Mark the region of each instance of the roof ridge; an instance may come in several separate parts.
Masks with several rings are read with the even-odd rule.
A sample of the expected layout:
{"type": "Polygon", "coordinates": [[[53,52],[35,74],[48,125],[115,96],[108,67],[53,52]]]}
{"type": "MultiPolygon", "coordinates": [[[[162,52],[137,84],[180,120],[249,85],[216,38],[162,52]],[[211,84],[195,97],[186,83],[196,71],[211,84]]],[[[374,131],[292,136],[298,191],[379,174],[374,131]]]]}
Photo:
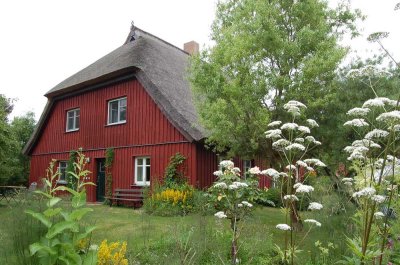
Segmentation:
{"type": "MultiPolygon", "coordinates": [[[[191,55],[183,49],[178,47],[179,46],[174,45],[169,42],[162,39],[144,30],[135,26],[134,26],[133,30],[138,30],[138,31],[147,35],[154,39],[163,43],[184,53],[184,54],[191,55]]],[[[125,45],[126,44],[130,42],[128,41],[127,41],[123,44],[125,45]]],[[[130,33],[129,35],[131,35],[132,29],[130,33]]]]}

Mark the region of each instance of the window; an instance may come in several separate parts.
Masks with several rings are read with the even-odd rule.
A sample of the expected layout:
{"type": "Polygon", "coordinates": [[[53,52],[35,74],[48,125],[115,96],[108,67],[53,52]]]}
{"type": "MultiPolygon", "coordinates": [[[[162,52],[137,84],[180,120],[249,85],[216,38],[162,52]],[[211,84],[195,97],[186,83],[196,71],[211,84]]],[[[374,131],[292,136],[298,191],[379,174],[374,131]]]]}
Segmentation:
{"type": "Polygon", "coordinates": [[[246,178],[248,173],[248,172],[252,166],[252,161],[250,160],[243,160],[243,174],[244,178],[246,178]]]}
{"type": "Polygon", "coordinates": [[[78,108],[76,109],[75,109],[67,111],[67,112],[66,131],[68,132],[72,131],[76,131],[79,130],[80,122],[80,109],[78,108]]]}
{"type": "Polygon", "coordinates": [[[58,172],[60,173],[59,178],[57,182],[62,184],[66,184],[67,182],[67,176],[66,172],[67,166],[67,161],[60,161],[59,163],[58,172]]]}
{"type": "Polygon", "coordinates": [[[135,181],[136,185],[140,185],[144,186],[146,185],[150,185],[150,157],[137,157],[135,160],[135,181]]]}
{"type": "Polygon", "coordinates": [[[125,98],[120,98],[118,99],[109,101],[108,104],[108,124],[114,124],[125,123],[126,121],[126,117],[127,99],[125,98]]]}

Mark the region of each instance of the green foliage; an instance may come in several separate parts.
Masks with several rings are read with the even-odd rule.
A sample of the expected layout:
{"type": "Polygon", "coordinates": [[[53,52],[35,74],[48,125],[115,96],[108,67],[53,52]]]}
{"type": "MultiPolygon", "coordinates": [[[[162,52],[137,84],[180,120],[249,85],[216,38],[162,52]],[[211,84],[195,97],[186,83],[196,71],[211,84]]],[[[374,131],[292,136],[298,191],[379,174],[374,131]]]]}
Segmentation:
{"type": "Polygon", "coordinates": [[[106,179],[106,186],[107,184],[106,195],[108,197],[112,197],[112,185],[113,181],[112,174],[112,167],[114,160],[114,150],[113,148],[109,148],[106,150],[105,161],[106,179]]]}
{"type": "Polygon", "coordinates": [[[67,165],[66,170],[68,187],[74,190],[76,189],[76,184],[75,177],[68,173],[69,172],[74,172],[76,175],[76,169],[75,171],[74,163],[76,160],[77,156],[77,152],[75,151],[71,151],[69,155],[69,160],[67,161],[67,165]]]}
{"type": "Polygon", "coordinates": [[[47,200],[46,209],[40,212],[29,210],[24,211],[29,215],[44,225],[47,231],[37,242],[30,244],[29,249],[31,255],[38,259],[39,263],[44,265],[61,264],[94,264],[92,259],[93,255],[90,254],[81,256],[77,247],[80,241],[87,238],[95,228],[94,226],[80,227],[80,220],[89,212],[94,211],[90,208],[83,208],[86,204],[86,194],[85,185],[95,185],[89,182],[85,182],[84,179],[90,172],[85,169],[86,163],[85,156],[78,150],[76,160],[74,163],[75,172],[68,172],[75,180],[75,189],[63,186],[53,186],[58,178],[60,173],[54,169],[55,159],[51,162],[46,173],[47,177],[45,180],[46,186],[44,191],[36,191],[36,193],[43,195],[47,200]],[[60,205],[62,199],[56,196],[57,191],[68,191],[72,196],[71,205],[73,210],[69,211],[64,210],[60,205]]]}
{"type": "Polygon", "coordinates": [[[356,35],[354,23],[360,14],[351,12],[347,5],[342,4],[336,9],[331,9],[325,1],[316,0],[308,1],[297,1],[231,0],[218,3],[216,17],[212,27],[212,39],[216,45],[205,50],[192,60],[190,75],[190,80],[197,99],[198,111],[204,126],[212,133],[207,141],[219,151],[230,151],[230,155],[240,155],[244,157],[253,157],[255,153],[265,150],[266,145],[263,133],[270,117],[281,118],[282,102],[294,98],[308,104],[310,113],[318,113],[329,101],[330,85],[335,76],[335,70],[347,51],[338,45],[338,40],[346,30],[356,35]]]}
{"type": "Polygon", "coordinates": [[[164,182],[166,187],[172,188],[176,185],[182,185],[186,183],[187,183],[187,178],[184,173],[184,169],[183,167],[185,160],[186,162],[186,157],[181,154],[178,152],[170,158],[170,161],[167,166],[165,170],[164,178],[164,182]]]}
{"type": "Polygon", "coordinates": [[[144,200],[144,207],[147,213],[160,216],[177,216],[186,215],[191,212],[195,211],[196,208],[194,203],[195,203],[194,196],[198,197],[200,195],[193,195],[200,192],[195,190],[192,186],[187,184],[183,184],[179,185],[175,183],[172,185],[161,185],[158,183],[154,183],[152,187],[151,194],[149,191],[144,193],[146,196],[144,200]]]}
{"type": "Polygon", "coordinates": [[[28,157],[22,154],[22,149],[28,141],[35,127],[34,112],[29,112],[22,116],[14,118],[10,124],[7,116],[13,111],[13,100],[5,97],[4,95],[0,94],[0,172],[0,185],[8,184],[9,185],[26,185],[28,180],[30,166],[28,157]]]}
{"type": "Polygon", "coordinates": [[[273,202],[273,205],[275,207],[280,207],[284,204],[282,204],[281,193],[280,189],[276,188],[268,188],[270,189],[265,189],[260,191],[260,197],[257,201],[257,203],[266,206],[271,206],[272,204],[269,202],[273,202]]]}

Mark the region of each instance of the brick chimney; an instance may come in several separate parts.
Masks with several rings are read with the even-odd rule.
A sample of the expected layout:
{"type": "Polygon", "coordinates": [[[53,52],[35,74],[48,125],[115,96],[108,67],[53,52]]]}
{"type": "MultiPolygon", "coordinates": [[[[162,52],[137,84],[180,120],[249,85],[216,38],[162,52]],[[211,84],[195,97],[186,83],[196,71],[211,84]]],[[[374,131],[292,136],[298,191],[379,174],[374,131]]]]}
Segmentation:
{"type": "Polygon", "coordinates": [[[199,45],[198,43],[194,41],[191,41],[184,44],[184,51],[185,51],[191,55],[198,54],[199,52],[199,45]]]}

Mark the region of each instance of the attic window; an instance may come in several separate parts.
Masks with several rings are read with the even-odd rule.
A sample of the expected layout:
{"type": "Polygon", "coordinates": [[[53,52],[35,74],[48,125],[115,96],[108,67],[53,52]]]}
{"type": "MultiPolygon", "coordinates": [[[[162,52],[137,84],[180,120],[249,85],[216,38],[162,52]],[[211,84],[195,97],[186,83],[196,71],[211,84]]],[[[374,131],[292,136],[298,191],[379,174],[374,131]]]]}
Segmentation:
{"type": "Polygon", "coordinates": [[[127,101],[126,97],[117,99],[108,102],[108,125],[125,123],[126,121],[126,115],[127,101]]]}
{"type": "Polygon", "coordinates": [[[75,131],[79,130],[80,124],[80,110],[81,109],[77,108],[75,109],[74,109],[67,111],[66,124],[66,131],[69,132],[75,131]]]}

